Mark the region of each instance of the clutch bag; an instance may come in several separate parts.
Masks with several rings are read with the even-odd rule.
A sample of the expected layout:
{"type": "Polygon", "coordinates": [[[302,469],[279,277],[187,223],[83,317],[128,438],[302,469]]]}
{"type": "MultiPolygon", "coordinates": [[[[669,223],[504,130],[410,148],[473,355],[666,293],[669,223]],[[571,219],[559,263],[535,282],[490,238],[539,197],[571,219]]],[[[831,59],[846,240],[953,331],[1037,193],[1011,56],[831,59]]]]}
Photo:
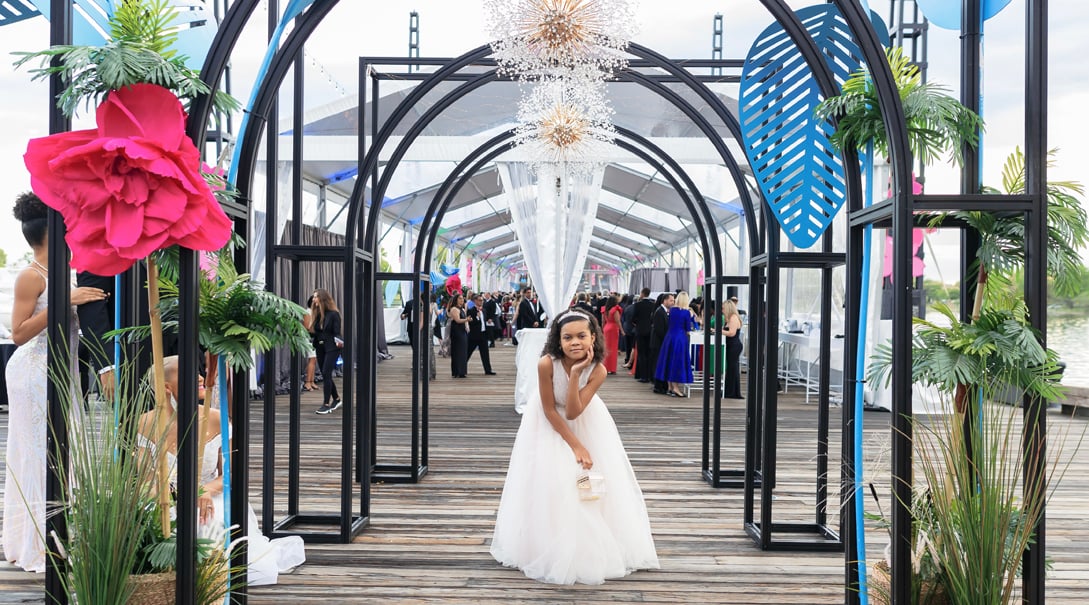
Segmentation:
{"type": "Polygon", "coordinates": [[[576,479],[576,484],[578,493],[581,500],[586,501],[595,501],[599,499],[607,493],[604,476],[600,473],[592,471],[583,470],[578,473],[576,479]]]}

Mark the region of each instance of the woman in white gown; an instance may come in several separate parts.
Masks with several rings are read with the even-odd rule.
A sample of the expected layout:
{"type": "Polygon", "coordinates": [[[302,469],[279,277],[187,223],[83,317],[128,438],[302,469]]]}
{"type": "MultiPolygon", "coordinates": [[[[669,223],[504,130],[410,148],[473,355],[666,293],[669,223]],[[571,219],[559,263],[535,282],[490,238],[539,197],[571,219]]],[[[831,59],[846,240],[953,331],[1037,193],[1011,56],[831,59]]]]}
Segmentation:
{"type": "MultiPolygon", "coordinates": [[[[11,320],[13,340],[17,346],[6,367],[9,408],[4,489],[3,530],[3,551],[6,559],[27,571],[43,572],[46,566],[44,537],[46,511],[45,494],[47,435],[47,320],[48,251],[46,224],[47,208],[35,194],[27,192],[17,198],[14,210],[15,218],[21,222],[23,233],[33,252],[31,264],[20,272],[16,279],[11,320]]],[[[105,293],[97,288],[82,287],[71,290],[71,303],[75,305],[105,298],[105,293]]],[[[78,326],[74,311],[70,317],[69,345],[74,349],[78,326]]]]}
{"type": "Polygon", "coordinates": [[[614,422],[605,405],[596,392],[607,376],[600,362],[604,355],[604,337],[595,319],[575,309],[560,314],[552,324],[544,353],[538,363],[539,391],[528,404],[514,443],[491,546],[491,554],[503,565],[520,568],[529,578],[556,584],[601,584],[607,579],[623,577],[637,569],[657,569],[659,565],[643,497],[614,422]],[[582,497],[576,480],[586,471],[595,474],[596,499],[582,497]]]}
{"type": "MultiPolygon", "coordinates": [[[[247,506],[248,524],[248,538],[247,585],[276,584],[279,573],[287,571],[305,562],[305,553],[302,538],[295,536],[270,540],[261,533],[252,506],[247,506]]],[[[200,406],[198,413],[207,425],[208,440],[202,453],[200,484],[202,492],[198,499],[198,521],[202,530],[208,527],[223,528],[223,492],[221,419],[219,411],[200,406]]],[[[178,389],[178,360],[176,356],[164,358],[164,376],[168,395],[167,410],[170,420],[166,435],[155,440],[156,411],[152,410],[141,416],[139,426],[140,444],[154,454],[155,443],[163,443],[167,450],[168,463],[172,476],[176,474],[177,429],[175,395],[178,389]]],[[[203,392],[203,382],[199,387],[203,392]]]]}

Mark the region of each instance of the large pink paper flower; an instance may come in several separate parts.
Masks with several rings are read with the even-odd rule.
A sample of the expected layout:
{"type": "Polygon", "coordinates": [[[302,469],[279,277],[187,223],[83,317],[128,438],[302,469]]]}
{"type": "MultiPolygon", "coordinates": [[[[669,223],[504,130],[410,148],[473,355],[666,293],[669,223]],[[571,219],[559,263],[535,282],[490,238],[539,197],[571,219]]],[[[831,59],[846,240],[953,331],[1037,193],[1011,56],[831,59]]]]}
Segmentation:
{"type": "Polygon", "coordinates": [[[61,213],[67,228],[66,240],[72,251],[72,267],[102,275],[116,275],[154,251],[175,244],[194,250],[218,250],[228,241],[233,227],[201,174],[200,154],[185,133],[185,113],[177,97],[165,88],[150,84],[140,84],[110,93],[97,110],[95,129],[62,133],[30,141],[24,159],[31,174],[32,188],[45,203],[61,213]]]}

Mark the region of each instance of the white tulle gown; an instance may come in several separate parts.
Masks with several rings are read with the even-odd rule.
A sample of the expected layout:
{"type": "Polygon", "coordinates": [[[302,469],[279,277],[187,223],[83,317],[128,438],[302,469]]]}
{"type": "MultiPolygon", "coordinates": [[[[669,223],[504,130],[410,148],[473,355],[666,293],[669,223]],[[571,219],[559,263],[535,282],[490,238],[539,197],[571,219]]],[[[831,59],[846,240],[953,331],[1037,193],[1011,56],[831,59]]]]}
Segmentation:
{"type": "MultiPolygon", "coordinates": [[[[527,405],[514,443],[491,546],[491,553],[501,564],[520,569],[529,577],[543,582],[559,584],[601,584],[607,579],[619,578],[639,569],[657,569],[659,565],[643,497],[614,422],[603,401],[596,394],[579,417],[567,422],[594,460],[593,470],[604,476],[607,493],[597,501],[580,500],[576,480],[581,469],[570,447],[553,428],[544,413],[538,392],[527,405]]],[[[557,407],[563,415],[569,378],[560,360],[553,360],[553,390],[557,407]]],[[[579,376],[580,387],[585,385],[593,369],[592,365],[579,376]]]]}

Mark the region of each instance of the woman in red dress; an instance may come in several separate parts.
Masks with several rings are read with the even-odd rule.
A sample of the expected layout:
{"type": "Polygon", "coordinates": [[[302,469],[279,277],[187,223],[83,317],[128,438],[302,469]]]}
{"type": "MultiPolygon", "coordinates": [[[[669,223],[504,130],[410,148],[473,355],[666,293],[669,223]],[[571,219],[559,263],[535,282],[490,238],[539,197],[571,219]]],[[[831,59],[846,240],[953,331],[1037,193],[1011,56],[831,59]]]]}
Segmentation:
{"type": "Polygon", "coordinates": [[[615,294],[609,296],[605,306],[603,331],[605,338],[606,355],[602,362],[609,374],[616,374],[618,360],[619,338],[621,330],[621,319],[622,309],[619,304],[619,295],[615,294]]]}

